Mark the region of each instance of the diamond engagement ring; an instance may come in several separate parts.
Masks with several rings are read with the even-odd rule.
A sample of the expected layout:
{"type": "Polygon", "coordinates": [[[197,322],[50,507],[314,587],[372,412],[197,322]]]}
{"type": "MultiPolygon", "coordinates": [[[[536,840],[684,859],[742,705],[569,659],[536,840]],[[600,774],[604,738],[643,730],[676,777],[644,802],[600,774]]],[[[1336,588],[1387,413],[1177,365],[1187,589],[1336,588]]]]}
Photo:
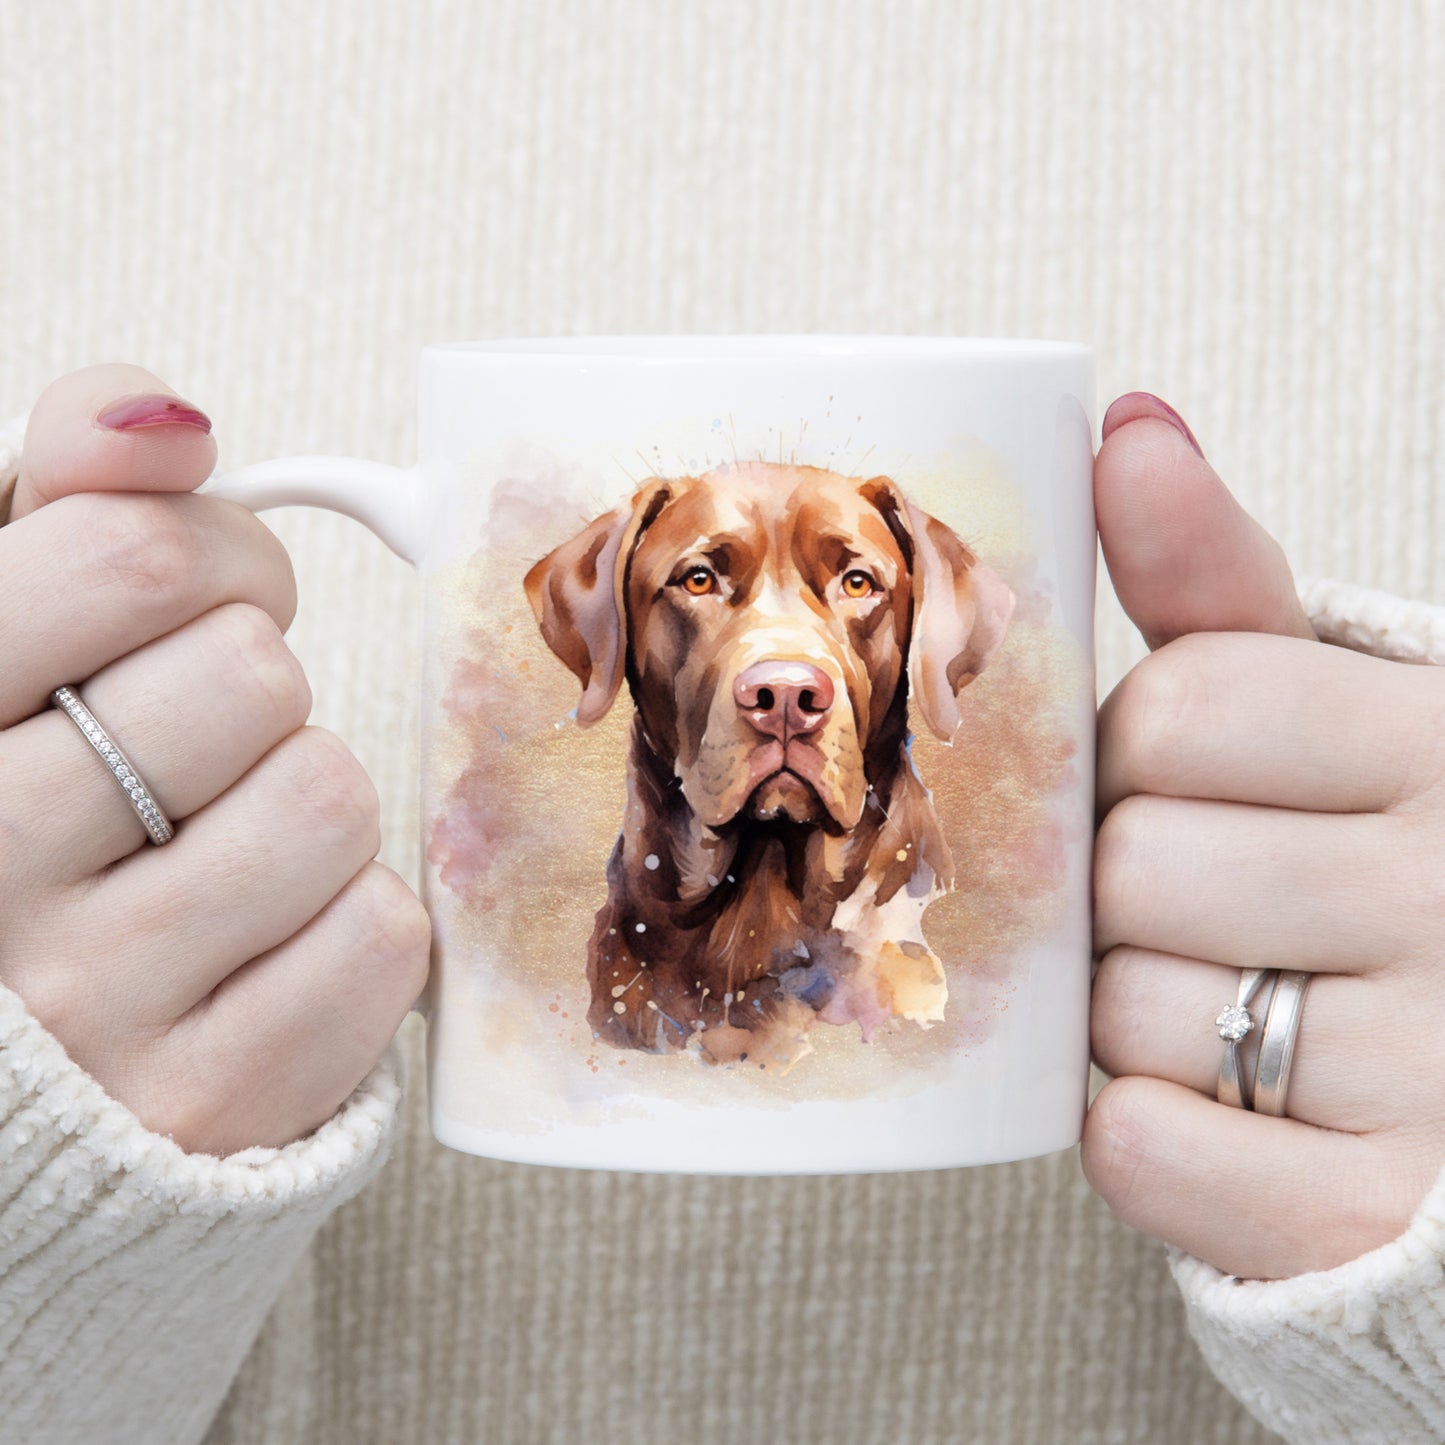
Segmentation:
{"type": "Polygon", "coordinates": [[[1304,992],[1312,976],[1308,971],[1287,971],[1281,973],[1270,1000],[1260,1043],[1254,1086],[1254,1107],[1256,1111],[1278,1117],[1286,1116],[1285,1103],[1303,1005],[1304,992]]]}
{"type": "Polygon", "coordinates": [[[1218,1080],[1217,1098],[1220,1102],[1233,1107],[1249,1109],[1254,1105],[1245,1090],[1240,1058],[1239,1044],[1255,1026],[1255,1021],[1248,1008],[1264,979],[1278,970],[1242,969],[1236,1003],[1224,1007],[1215,1020],[1219,1035],[1225,1044],[1218,1080]]]}
{"type": "Polygon", "coordinates": [[[152,843],[162,845],[174,838],[174,828],[127,757],[108,734],[71,686],[59,686],[51,694],[52,703],[69,716],[107,767],[140,818],[152,843]]]}

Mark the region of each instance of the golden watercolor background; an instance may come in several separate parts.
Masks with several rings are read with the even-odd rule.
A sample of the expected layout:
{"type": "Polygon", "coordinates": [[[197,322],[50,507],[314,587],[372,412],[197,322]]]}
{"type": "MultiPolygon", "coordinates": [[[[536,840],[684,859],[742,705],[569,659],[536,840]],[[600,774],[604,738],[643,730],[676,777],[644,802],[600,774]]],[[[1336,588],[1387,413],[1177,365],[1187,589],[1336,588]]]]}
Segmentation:
{"type": "Polygon", "coordinates": [[[1029,952],[1058,931],[1067,901],[1061,887],[1072,830],[1057,804],[1078,786],[1076,722],[1080,696],[1095,699],[1091,662],[1055,612],[1051,589],[1038,584],[1033,522],[1005,466],[983,445],[966,439],[944,456],[883,455],[835,432],[833,447],[792,445],[754,429],[743,449],[736,420],[679,422],[671,449],[654,432],[646,448],[568,450],[522,441],[475,455],[457,485],[463,496],[484,498],[459,525],[456,557],[431,573],[429,646],[436,647],[423,748],[429,796],[424,828],[429,898],[444,953],[447,1008],[469,1010],[461,1026],[481,1050],[507,1055],[543,1096],[560,1092],[573,1107],[632,1089],[706,1101],[742,1088],[752,1102],[906,1093],[924,1085],[948,1055],[977,1046],[1018,998],[1029,952]],[[736,455],[795,461],[860,476],[888,474],[920,505],[953,528],[1016,592],[1017,604],[1005,641],[985,672],[961,693],[963,725],[950,748],[916,727],[913,760],[932,794],[958,865],[958,887],[924,914],[923,930],[949,975],[946,1019],[926,1028],[899,1018],[864,1045],[857,1026],[814,1025],[811,1052],[785,1075],[716,1068],[690,1057],[619,1050],[591,1038],[585,954],[595,912],[606,898],[605,865],[618,833],[624,801],[625,753],[632,706],[625,688],[608,716],[587,730],[573,722],[579,686],[542,640],[521,584],[529,565],[632,492],[648,476],[694,475],[736,455]]]}

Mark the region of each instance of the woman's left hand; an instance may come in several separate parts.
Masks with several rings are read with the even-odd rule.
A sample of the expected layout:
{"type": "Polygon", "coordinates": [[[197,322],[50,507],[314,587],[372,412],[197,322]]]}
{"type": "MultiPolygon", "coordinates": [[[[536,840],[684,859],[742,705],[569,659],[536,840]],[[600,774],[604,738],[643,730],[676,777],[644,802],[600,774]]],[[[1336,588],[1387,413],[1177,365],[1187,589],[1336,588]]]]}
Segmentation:
{"type": "Polygon", "coordinates": [[[1122,1219],[1240,1278],[1273,1279],[1335,1267],[1401,1235],[1445,1163],[1445,667],[1403,664],[1319,642],[1302,610],[1283,549],[1237,504],[1170,409],[1137,392],[1110,407],[1093,477],[1099,534],[1115,591],[1151,649],[1099,708],[1094,910],[1093,1056],[1111,1078],[1090,1106],[1081,1159],[1088,1182],[1122,1219]],[[1243,968],[1309,971],[1283,1118],[1216,1101],[1223,1043],[1214,1020],[1234,1000],[1243,968]]]}

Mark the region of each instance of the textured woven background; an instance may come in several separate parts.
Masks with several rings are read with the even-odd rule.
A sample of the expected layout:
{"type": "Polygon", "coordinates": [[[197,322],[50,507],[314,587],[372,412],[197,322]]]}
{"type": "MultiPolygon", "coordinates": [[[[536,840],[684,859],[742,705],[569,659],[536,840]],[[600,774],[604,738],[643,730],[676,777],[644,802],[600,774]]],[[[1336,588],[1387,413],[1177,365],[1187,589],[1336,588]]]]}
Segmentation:
{"type": "MultiPolygon", "coordinates": [[[[1101,399],[1142,386],[1176,403],[1243,502],[1281,539],[1299,574],[1331,575],[1445,602],[1443,148],[1445,11],[1421,3],[1117,4],[734,0],[210,5],[2,0],[0,16],[0,412],[21,411],[54,374],[104,358],[143,362],[212,414],[225,466],[289,451],[347,451],[399,463],[413,460],[415,348],[427,340],[560,331],[871,330],[1058,336],[1099,347],[1101,399]]],[[[413,1128],[378,1183],[334,1217],[277,1307],[213,1432],[215,1442],[697,1441],[1253,1442],[1264,1438],[1197,1362],[1158,1244],[1117,1225],[1084,1185],[1074,1153],[1019,1165],[886,1177],[733,1180],[593,1174],[490,1163],[441,1150],[425,1136],[419,1020],[406,1023],[413,1128]],[[594,1219],[632,1221],[620,1238],[594,1219]]],[[[415,879],[414,599],[408,570],[356,526],[328,515],[267,514],[294,552],[303,598],[290,640],[312,673],[316,721],[344,734],[377,779],[386,813],[385,860],[415,879]]],[[[1101,697],[1143,651],[1101,573],[1098,659],[1101,697]]]]}

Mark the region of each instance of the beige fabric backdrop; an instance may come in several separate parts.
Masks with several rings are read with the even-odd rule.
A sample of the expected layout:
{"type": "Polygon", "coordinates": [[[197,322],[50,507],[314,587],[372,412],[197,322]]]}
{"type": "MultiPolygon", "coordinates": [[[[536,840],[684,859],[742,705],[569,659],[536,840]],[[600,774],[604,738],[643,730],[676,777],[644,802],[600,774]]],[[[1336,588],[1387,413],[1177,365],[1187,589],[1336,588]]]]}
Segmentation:
{"type": "MultiPolygon", "coordinates": [[[[587,0],[210,5],[2,0],[0,21],[0,412],[21,411],[54,374],[105,358],[147,364],[213,416],[224,466],[285,452],[338,451],[413,461],[415,350],[425,340],[558,331],[871,330],[1056,336],[1099,347],[1101,398],[1142,386],[1176,403],[1243,502],[1282,540],[1296,568],[1445,602],[1442,138],[1445,11],[1421,3],[948,3],[944,0],[587,0]]],[[[1083,1183],[1075,1153],[1019,1165],[886,1177],[729,1180],[555,1171],[473,1159],[435,1147],[424,1132],[420,1021],[406,1022],[412,1127],[379,1181],[329,1222],[274,1313],[213,1432],[215,1441],[931,1441],[1248,1442],[1266,1439],[1197,1362],[1159,1246],[1116,1223],[1083,1183]],[[626,1214],[639,1226],[626,1249],[600,1245],[587,1220],[626,1214]]],[[[295,556],[302,602],[290,639],[314,678],[315,720],[344,734],[379,782],[387,834],[382,859],[416,879],[413,593],[407,569],[360,529],[330,515],[268,514],[295,556]]],[[[1100,571],[1100,696],[1143,653],[1100,571]]]]}

